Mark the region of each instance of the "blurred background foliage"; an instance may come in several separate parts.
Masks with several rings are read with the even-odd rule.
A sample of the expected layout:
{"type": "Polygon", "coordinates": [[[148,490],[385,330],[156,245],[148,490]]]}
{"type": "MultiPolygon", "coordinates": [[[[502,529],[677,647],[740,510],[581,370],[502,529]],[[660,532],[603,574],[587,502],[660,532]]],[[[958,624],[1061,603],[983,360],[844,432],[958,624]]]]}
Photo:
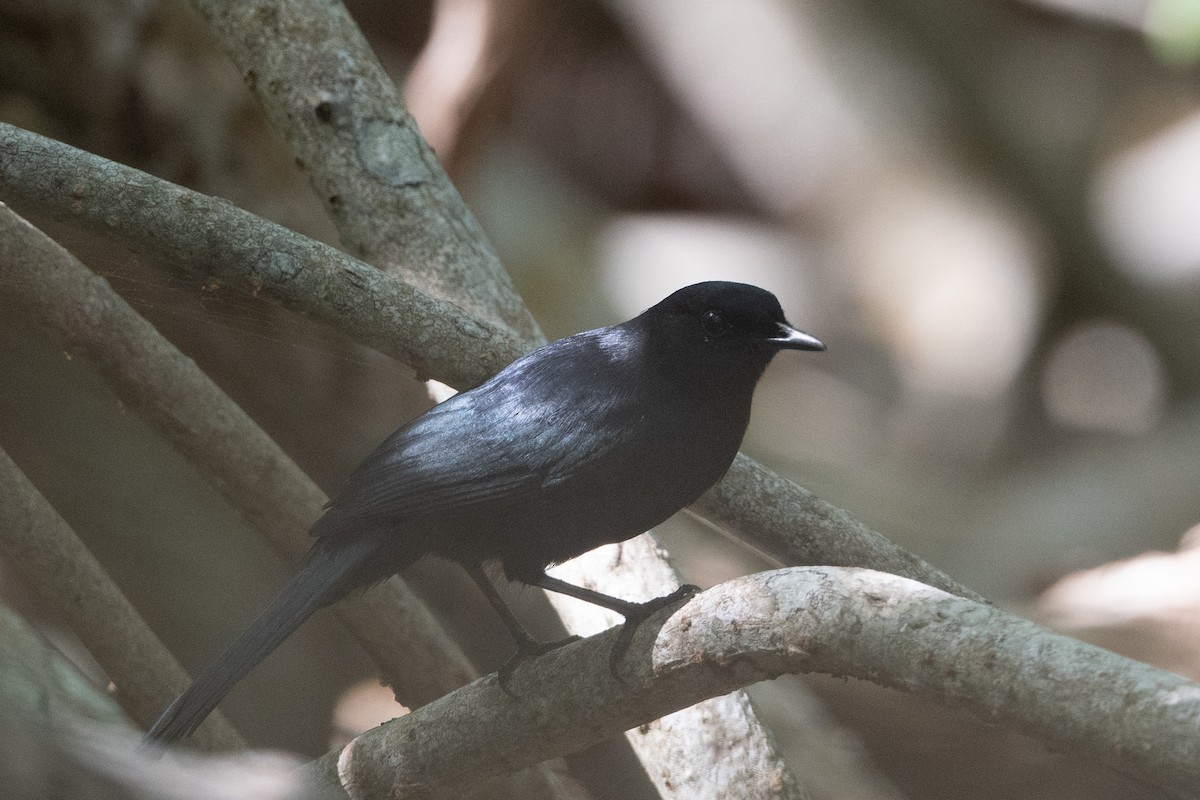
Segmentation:
{"type": "MultiPolygon", "coordinates": [[[[443,0],[437,3],[352,0],[354,13],[550,338],[632,316],[678,286],[715,277],[758,283],[778,293],[792,321],[830,344],[827,355],[777,359],[760,389],[746,450],[1003,605],[1141,659],[1200,678],[1200,566],[1194,544],[1200,516],[1200,9],[1196,0],[585,0],[443,0]]],[[[229,201],[334,245],[337,235],[289,154],[191,10],[179,0],[3,0],[0,4],[0,118],[229,201]]],[[[176,454],[120,405],[87,365],[71,360],[31,322],[6,311],[0,318],[0,442],[94,550],[184,663],[197,667],[271,591],[284,573],[260,542],[176,454]]],[[[285,311],[173,276],[137,253],[33,218],[112,284],[241,403],[329,491],[388,431],[429,404],[411,372],[285,311]]],[[[1059,756],[948,710],[870,686],[811,681],[896,788],[913,797],[1140,797],[1142,793],[1095,765],[1059,756]]],[[[313,622],[232,696],[226,708],[252,741],[313,753],[325,750],[338,693],[370,669],[345,636],[324,619],[313,622]]],[[[444,565],[423,564],[408,576],[489,669],[509,647],[481,602],[444,565]]],[[[768,566],[754,554],[684,518],[665,525],[661,535],[687,578],[703,585],[768,566]]],[[[786,683],[758,695],[782,739],[789,744],[786,683]]],[[[361,686],[336,723],[355,729],[355,707],[387,718],[361,686]]],[[[56,631],[3,572],[3,598],[56,631]]],[[[95,669],[67,634],[55,634],[86,669],[95,669]]]]}

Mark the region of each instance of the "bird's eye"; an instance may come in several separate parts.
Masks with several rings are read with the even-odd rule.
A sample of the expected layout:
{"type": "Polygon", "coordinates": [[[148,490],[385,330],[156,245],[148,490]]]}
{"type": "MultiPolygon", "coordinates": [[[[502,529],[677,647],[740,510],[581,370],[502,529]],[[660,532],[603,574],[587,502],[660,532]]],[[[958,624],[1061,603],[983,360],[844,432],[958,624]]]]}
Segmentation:
{"type": "Polygon", "coordinates": [[[727,333],[730,327],[730,323],[724,318],[720,312],[714,310],[710,310],[703,313],[701,317],[701,324],[706,334],[711,337],[720,337],[727,333]]]}

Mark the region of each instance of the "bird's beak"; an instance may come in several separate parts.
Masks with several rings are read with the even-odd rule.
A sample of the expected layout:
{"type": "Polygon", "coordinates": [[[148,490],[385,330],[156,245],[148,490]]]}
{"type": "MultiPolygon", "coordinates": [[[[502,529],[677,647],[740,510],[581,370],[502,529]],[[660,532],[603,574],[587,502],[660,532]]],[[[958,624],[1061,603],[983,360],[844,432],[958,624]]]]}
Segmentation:
{"type": "Polygon", "coordinates": [[[777,336],[769,338],[766,340],[780,349],[791,349],[811,351],[826,351],[826,345],[815,337],[791,327],[785,323],[779,323],[779,328],[777,336]]]}

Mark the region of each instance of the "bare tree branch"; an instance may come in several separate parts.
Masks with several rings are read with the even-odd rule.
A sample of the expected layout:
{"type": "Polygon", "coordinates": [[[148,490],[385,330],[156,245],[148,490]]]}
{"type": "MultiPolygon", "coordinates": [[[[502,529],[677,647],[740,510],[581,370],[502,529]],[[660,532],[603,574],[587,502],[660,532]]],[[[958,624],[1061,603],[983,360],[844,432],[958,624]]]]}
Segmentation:
{"type": "Polygon", "coordinates": [[[420,376],[434,376],[455,386],[473,385],[524,352],[517,340],[505,329],[474,319],[456,306],[433,298],[348,255],[216,199],[0,122],[0,198],[22,211],[39,213],[82,228],[115,237],[138,250],[251,295],[279,301],[413,367],[420,376]]]}
{"type": "Polygon", "coordinates": [[[479,319],[496,321],[513,329],[527,347],[542,337],[473,215],[465,205],[400,100],[399,93],[341,3],[312,0],[193,0],[276,128],[283,134],[333,218],[348,251],[386,271],[397,271],[434,296],[457,303],[479,319]]]}
{"type": "Polygon", "coordinates": [[[612,631],[551,653],[523,666],[513,678],[517,699],[505,695],[491,675],[365,735],[307,768],[322,788],[340,784],[350,797],[395,796],[423,798],[463,789],[479,776],[501,772],[571,751],[740,686],[792,672],[817,672],[854,677],[932,696],[947,704],[965,707],[986,720],[1004,723],[1054,746],[1085,752],[1153,783],[1171,797],[1200,797],[1200,686],[1181,677],[1052,632],[1001,611],[897,576],[861,569],[812,567],[784,569],[737,579],[704,592],[685,605],[664,610],[641,626],[625,659],[621,681],[609,674],[608,653],[616,637],[612,631]]]}

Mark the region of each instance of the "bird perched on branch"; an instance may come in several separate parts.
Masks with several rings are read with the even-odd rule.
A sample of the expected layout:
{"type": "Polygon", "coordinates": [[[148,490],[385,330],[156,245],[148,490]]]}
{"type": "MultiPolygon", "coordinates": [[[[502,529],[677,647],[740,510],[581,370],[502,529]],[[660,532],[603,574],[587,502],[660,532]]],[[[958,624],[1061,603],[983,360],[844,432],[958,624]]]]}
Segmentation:
{"type": "Polygon", "coordinates": [[[498,563],[507,579],[572,596],[614,610],[625,617],[627,631],[680,593],[643,604],[624,601],[547,576],[544,569],[604,544],[626,540],[660,523],[697,498],[725,474],[737,451],[748,423],[754,387],[770,360],[781,349],[824,351],[821,341],[790,326],[774,294],[741,283],[705,282],[680,289],[629,322],[563,338],[518,359],[489,380],[442,403],[393,433],[355,470],[311,530],[316,542],[294,576],[238,638],[162,715],[147,734],[147,741],[174,742],[192,733],[234,685],[312,614],[354,589],[380,581],[430,553],[461,564],[475,580],[514,637],[520,658],[549,649],[526,633],[483,571],[486,564],[498,563]]]}

